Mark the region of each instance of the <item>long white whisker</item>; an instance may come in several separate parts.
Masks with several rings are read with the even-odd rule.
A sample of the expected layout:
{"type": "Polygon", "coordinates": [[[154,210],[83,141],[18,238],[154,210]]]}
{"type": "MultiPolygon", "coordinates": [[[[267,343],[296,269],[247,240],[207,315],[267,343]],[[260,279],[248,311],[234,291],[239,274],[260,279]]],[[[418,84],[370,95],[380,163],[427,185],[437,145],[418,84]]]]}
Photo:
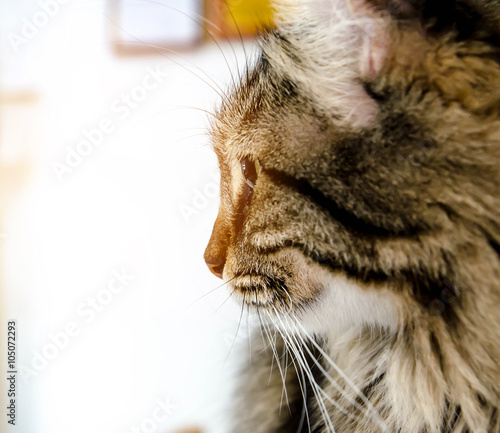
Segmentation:
{"type": "MultiPolygon", "coordinates": [[[[197,14],[192,14],[195,16],[190,16],[190,15],[174,7],[150,0],[142,0],[145,2],[156,4],[161,6],[175,11],[185,16],[194,22],[200,27],[205,30],[212,40],[216,45],[221,53],[224,59],[232,78],[233,84],[236,88],[236,82],[235,82],[233,74],[226,56],[220,45],[217,41],[210,30],[200,22],[204,22],[208,24],[219,32],[224,35],[224,39],[229,45],[232,51],[235,61],[238,74],[238,79],[241,80],[241,75],[237,59],[237,56],[234,47],[220,27],[218,26],[212,21],[201,15],[197,14]]],[[[244,45],[242,47],[245,54],[245,59],[247,59],[246,53],[244,45]]],[[[248,68],[248,63],[246,64],[247,68],[248,68]]],[[[233,23],[237,26],[236,22],[233,23]]]]}
{"type": "MultiPolygon", "coordinates": [[[[276,348],[276,344],[274,343],[272,347],[273,353],[274,358],[276,359],[276,362],[283,384],[286,390],[286,379],[281,368],[280,362],[279,361],[279,357],[276,348]]],[[[268,326],[264,322],[264,330],[268,336],[268,338],[271,342],[271,332],[268,326]]],[[[285,390],[285,394],[288,407],[290,411],[288,395],[286,391],[285,390]]],[[[271,371],[270,375],[272,372],[272,366],[271,371]]],[[[274,360],[273,358],[273,362],[274,364],[274,360]]],[[[280,409],[281,411],[281,407],[280,405],[280,409]]]]}
{"type": "MultiPolygon", "coordinates": [[[[207,33],[218,48],[221,53],[230,73],[233,84],[236,88],[236,83],[231,69],[228,61],[222,49],[215,38],[209,30],[200,22],[203,21],[212,26],[219,31],[222,31],[216,24],[204,17],[198,14],[193,14],[196,18],[174,7],[167,5],[151,0],[141,0],[145,2],[158,5],[169,9],[175,11],[191,20],[197,25],[207,32],[207,33]],[[196,21],[198,19],[201,21],[196,21]]],[[[234,48],[233,51],[234,54],[234,48]]]]}
{"type": "Polygon", "coordinates": [[[136,37],[128,32],[121,26],[106,14],[106,18],[114,25],[129,36],[137,42],[129,42],[130,45],[139,44],[142,46],[147,46],[154,49],[156,53],[175,64],[183,68],[190,73],[199,79],[207,85],[219,95],[219,97],[227,103],[229,103],[229,100],[224,90],[213,78],[200,68],[196,65],[191,62],[174,50],[169,49],[158,45],[147,43],[136,37]],[[209,79],[214,83],[215,87],[202,77],[182,64],[164,55],[162,52],[163,51],[176,55],[188,63],[193,67],[200,71],[209,79]]]}
{"type": "Polygon", "coordinates": [[[231,297],[235,292],[236,289],[233,289],[233,290],[230,294],[223,302],[214,312],[213,314],[214,314],[219,311],[220,307],[221,309],[223,305],[226,304],[226,303],[231,297]]]}
{"type": "MultiPolygon", "coordinates": [[[[288,333],[275,307],[274,308],[276,317],[279,321],[281,323],[283,332],[285,332],[291,342],[295,341],[295,344],[292,344],[292,348],[296,343],[295,351],[298,361],[302,366],[307,375],[310,382],[324,420],[327,427],[333,433],[335,433],[335,430],[332,424],[325,405],[323,399],[319,390],[321,388],[314,378],[313,374],[309,367],[302,351],[298,348],[299,344],[294,335],[288,333]]],[[[280,329],[276,324],[278,330],[280,329]]]]}
{"type": "Polygon", "coordinates": [[[251,332],[249,324],[249,319],[250,313],[249,306],[247,303],[247,319],[246,323],[247,331],[247,337],[249,356],[249,365],[253,364],[252,363],[252,349],[251,336],[251,332]]]}
{"type": "Polygon", "coordinates": [[[295,347],[295,352],[298,357],[298,361],[301,365],[307,376],[311,384],[313,392],[315,396],[320,411],[324,421],[325,425],[331,432],[335,433],[335,430],[332,424],[321,393],[321,388],[315,379],[313,374],[309,367],[302,351],[297,341],[294,338],[292,341],[292,346],[295,347]]]}
{"type": "Polygon", "coordinates": [[[256,306],[256,310],[260,324],[259,329],[263,342],[266,347],[265,348],[266,351],[269,346],[269,345],[266,346],[266,342],[263,331],[263,322],[260,313],[257,301],[257,294],[255,291],[256,306]]]}
{"type": "Polygon", "coordinates": [[[209,295],[217,290],[221,288],[233,280],[236,277],[234,277],[229,280],[224,282],[218,286],[206,293],[202,295],[186,307],[186,310],[190,308],[195,304],[205,297],[209,295]]]}
{"type": "MultiPolygon", "coordinates": [[[[286,343],[284,341],[283,350],[283,354],[281,355],[281,359],[284,363],[284,374],[285,378],[287,378],[288,370],[288,352],[286,343]]],[[[281,408],[283,400],[284,395],[286,391],[286,388],[284,384],[281,395],[280,408],[281,408]]],[[[276,335],[278,333],[277,328],[275,331],[276,335]]]]}
{"type": "MultiPolygon", "coordinates": [[[[314,380],[311,377],[310,372],[304,369],[302,361],[300,357],[300,351],[295,346],[293,342],[289,337],[287,333],[286,336],[275,323],[276,328],[281,335],[285,343],[290,349],[295,356],[295,358],[299,364],[298,368],[294,360],[294,364],[296,371],[299,369],[304,382],[304,387],[301,386],[299,381],[303,397],[304,405],[308,422],[309,432],[311,431],[311,427],[306,396],[306,386],[304,372],[309,380],[313,388],[312,389],[316,399],[318,400],[318,396],[315,388],[313,384],[314,380]]],[[[271,316],[269,316],[270,320],[274,322],[271,316]]]]}
{"type": "Polygon", "coordinates": [[[321,354],[324,358],[335,370],[344,380],[356,393],[366,405],[368,410],[370,410],[375,418],[380,427],[386,432],[389,432],[389,428],[382,418],[377,410],[373,405],[356,385],[349,378],[328,355],[314,339],[308,333],[299,321],[295,320],[294,322],[299,326],[304,334],[308,339],[316,348],[321,354]]]}
{"type": "Polygon", "coordinates": [[[249,77],[248,73],[249,69],[248,58],[249,58],[247,53],[246,50],[239,26],[238,26],[233,13],[226,3],[226,6],[234,24],[238,32],[239,37],[243,51],[244,51],[244,55],[246,62],[246,70],[245,68],[246,74],[246,78],[248,81],[249,77]]]}
{"type": "MultiPolygon", "coordinates": [[[[363,415],[371,417],[367,410],[357,403],[356,400],[349,396],[343,388],[330,376],[307,346],[307,345],[303,338],[297,330],[297,336],[302,342],[304,347],[313,361],[321,372],[325,377],[335,388],[341,395],[341,397],[345,398],[359,410],[363,415]]],[[[325,391],[321,390],[327,400],[339,410],[351,419],[357,420],[361,417],[351,413],[347,409],[340,405],[340,403],[333,400],[325,391]]],[[[289,324],[292,326],[294,324],[289,324]]]]}
{"type": "Polygon", "coordinates": [[[226,363],[231,353],[231,351],[236,341],[240,328],[244,310],[245,302],[245,294],[243,299],[241,311],[237,329],[233,340],[231,345],[227,356],[225,360],[226,363]]]}
{"type": "MultiPolygon", "coordinates": [[[[303,370],[295,361],[293,350],[290,354],[291,361],[295,369],[299,386],[300,388],[303,401],[303,409],[301,414],[301,418],[296,433],[299,433],[301,430],[305,419],[307,420],[309,433],[311,433],[311,426],[308,409],[307,394],[307,390],[306,379],[303,370]]],[[[287,355],[292,350],[291,345],[292,344],[289,340],[289,338],[280,331],[277,326],[276,329],[281,335],[287,349],[287,355]]]]}

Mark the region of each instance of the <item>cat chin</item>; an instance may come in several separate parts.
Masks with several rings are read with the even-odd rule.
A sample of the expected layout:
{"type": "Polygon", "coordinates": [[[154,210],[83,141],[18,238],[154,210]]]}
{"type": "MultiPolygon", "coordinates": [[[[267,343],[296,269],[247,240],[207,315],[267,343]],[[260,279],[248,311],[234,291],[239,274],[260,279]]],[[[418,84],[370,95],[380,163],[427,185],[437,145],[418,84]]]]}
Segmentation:
{"type": "MultiPolygon", "coordinates": [[[[380,285],[366,284],[360,283],[338,272],[333,273],[322,267],[307,260],[307,265],[294,268],[294,284],[288,287],[290,303],[276,302],[276,296],[268,286],[268,278],[247,275],[237,277],[238,282],[233,281],[229,282],[235,298],[249,306],[249,310],[257,315],[268,324],[276,326],[288,333],[298,333],[318,336],[339,341],[367,329],[379,330],[389,335],[395,334],[400,327],[402,315],[398,298],[395,293],[380,285]],[[299,298],[306,292],[311,292],[306,301],[299,298]]],[[[287,251],[287,255],[295,256],[296,261],[300,253],[287,251]]]]}
{"type": "Polygon", "coordinates": [[[292,332],[300,328],[287,326],[294,322],[299,322],[306,332],[318,335],[335,334],[340,335],[352,330],[356,331],[367,328],[382,329],[389,333],[396,333],[401,323],[401,303],[397,294],[382,284],[364,283],[347,276],[341,271],[332,271],[308,258],[296,248],[287,248],[266,256],[265,266],[262,265],[260,270],[253,269],[251,273],[247,266],[240,267],[234,257],[230,257],[224,273],[224,278],[227,282],[233,298],[239,302],[248,305],[249,310],[259,310],[270,314],[277,319],[275,324],[292,332]]]}

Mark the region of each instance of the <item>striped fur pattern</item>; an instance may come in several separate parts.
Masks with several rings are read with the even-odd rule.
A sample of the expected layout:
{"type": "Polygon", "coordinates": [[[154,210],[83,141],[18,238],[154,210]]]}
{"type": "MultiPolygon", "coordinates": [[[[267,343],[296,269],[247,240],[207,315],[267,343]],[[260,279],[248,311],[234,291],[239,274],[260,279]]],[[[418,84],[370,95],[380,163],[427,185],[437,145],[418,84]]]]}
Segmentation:
{"type": "Polygon", "coordinates": [[[216,275],[222,275],[234,297],[262,321],[252,340],[252,364],[241,372],[233,413],[235,433],[315,432],[362,433],[500,433],[500,1],[494,0],[283,0],[277,4],[277,27],[262,35],[260,56],[228,99],[223,101],[212,128],[212,140],[221,168],[221,206],[204,258],[216,275]]]}

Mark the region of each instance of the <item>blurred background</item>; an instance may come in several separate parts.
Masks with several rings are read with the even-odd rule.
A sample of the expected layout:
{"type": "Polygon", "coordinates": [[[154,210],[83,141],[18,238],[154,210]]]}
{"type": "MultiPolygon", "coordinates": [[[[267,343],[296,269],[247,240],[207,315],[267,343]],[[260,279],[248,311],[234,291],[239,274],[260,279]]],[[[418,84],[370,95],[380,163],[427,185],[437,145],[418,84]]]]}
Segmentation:
{"type": "MultiPolygon", "coordinates": [[[[225,411],[235,374],[246,362],[246,323],[239,325],[240,308],[228,300],[229,293],[207,269],[202,258],[217,212],[219,199],[217,163],[206,134],[212,114],[224,94],[256,55],[255,28],[272,20],[268,1],[235,0],[217,1],[185,0],[0,0],[0,265],[2,340],[7,341],[7,321],[16,321],[16,426],[10,425],[5,414],[0,422],[0,431],[24,433],[76,433],[175,432],[189,426],[210,433],[224,432],[229,414],[225,411]]],[[[8,413],[7,346],[2,343],[2,413],[8,413]]]]}

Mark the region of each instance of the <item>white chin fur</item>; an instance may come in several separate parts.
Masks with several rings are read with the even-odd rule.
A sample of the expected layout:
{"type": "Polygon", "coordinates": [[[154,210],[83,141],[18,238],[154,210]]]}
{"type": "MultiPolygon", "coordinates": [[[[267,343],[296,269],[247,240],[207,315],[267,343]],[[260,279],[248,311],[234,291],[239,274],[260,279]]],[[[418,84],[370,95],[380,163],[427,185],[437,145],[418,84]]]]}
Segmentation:
{"type": "Polygon", "coordinates": [[[390,333],[395,333],[398,328],[400,314],[396,297],[388,290],[381,287],[373,288],[360,286],[355,282],[340,274],[329,274],[321,279],[324,281],[324,288],[320,297],[311,307],[300,315],[300,320],[306,330],[311,333],[325,335],[334,338],[347,332],[367,327],[383,329],[390,333]]]}

